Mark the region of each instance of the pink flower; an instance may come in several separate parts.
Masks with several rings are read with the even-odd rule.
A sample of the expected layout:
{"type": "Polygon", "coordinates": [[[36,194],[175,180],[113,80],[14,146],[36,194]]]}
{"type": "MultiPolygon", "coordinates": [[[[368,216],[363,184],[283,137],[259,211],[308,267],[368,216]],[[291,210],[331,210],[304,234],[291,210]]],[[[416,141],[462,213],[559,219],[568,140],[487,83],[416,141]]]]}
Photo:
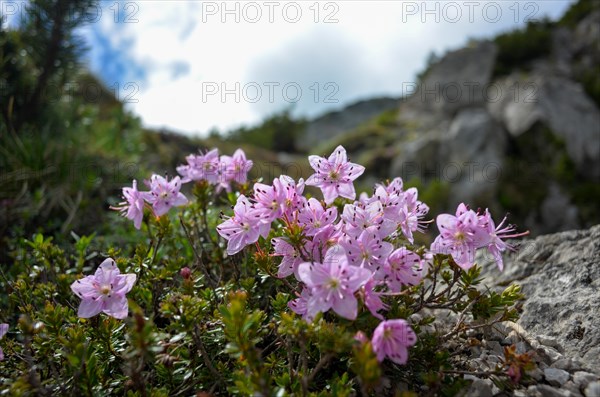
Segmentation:
{"type": "Polygon", "coordinates": [[[134,227],[139,230],[143,219],[144,201],[148,194],[147,192],[139,192],[137,189],[137,181],[133,180],[132,188],[124,187],[122,190],[125,201],[120,203],[115,207],[110,208],[121,212],[121,215],[134,222],[134,227]]]}
{"type": "Polygon", "coordinates": [[[417,231],[420,232],[424,232],[425,227],[428,222],[422,220],[429,211],[429,207],[417,199],[418,195],[418,192],[416,188],[410,188],[402,194],[402,204],[400,207],[399,218],[400,216],[399,223],[403,233],[410,243],[413,243],[413,232],[417,231]]]}
{"type": "Polygon", "coordinates": [[[308,254],[313,256],[310,259],[315,262],[322,262],[322,260],[325,256],[326,252],[332,247],[338,244],[342,235],[337,225],[327,225],[320,230],[313,236],[312,241],[310,240],[306,241],[305,247],[308,254]]]}
{"type": "Polygon", "coordinates": [[[328,250],[322,264],[305,262],[300,264],[298,270],[300,278],[310,290],[311,296],[307,303],[307,316],[313,318],[319,312],[325,312],[332,308],[339,315],[353,321],[357,315],[357,301],[354,293],[370,279],[372,273],[365,269],[349,265],[342,246],[334,246],[328,250]]]}
{"type": "Polygon", "coordinates": [[[481,225],[478,215],[473,211],[468,209],[467,206],[461,203],[458,207],[455,216],[447,214],[442,214],[437,217],[437,224],[440,234],[432,244],[431,251],[435,253],[450,254],[456,263],[465,270],[470,268],[474,265],[475,251],[488,240],[488,235],[481,225]]]}
{"type": "Polygon", "coordinates": [[[386,237],[396,230],[396,223],[384,217],[383,207],[380,201],[374,201],[364,206],[360,203],[346,204],[341,217],[344,222],[344,231],[349,235],[353,237],[357,237],[365,230],[372,227],[376,229],[378,235],[382,238],[386,237]]]}
{"type": "Polygon", "coordinates": [[[228,255],[232,255],[242,250],[245,246],[255,243],[261,235],[265,238],[268,236],[270,229],[270,223],[264,223],[260,213],[253,209],[251,204],[244,195],[240,195],[234,207],[234,216],[228,219],[217,227],[217,232],[228,241],[227,250],[228,255]]]}
{"type": "Polygon", "coordinates": [[[406,321],[401,319],[383,321],[378,325],[373,334],[372,341],[373,351],[375,352],[379,361],[383,361],[386,357],[398,364],[406,364],[408,357],[408,347],[412,346],[416,343],[417,339],[416,335],[406,321]]]}
{"type": "MultiPolygon", "coordinates": [[[[8,331],[9,327],[9,325],[5,323],[1,323],[3,324],[0,324],[0,341],[8,331]]],[[[4,354],[2,349],[0,347],[0,360],[1,362],[4,358],[4,354]]]]}
{"type": "Polygon", "coordinates": [[[480,246],[483,247],[487,247],[489,251],[493,256],[501,272],[503,269],[503,262],[502,253],[507,249],[515,249],[510,245],[501,240],[501,239],[520,237],[528,234],[528,232],[513,234],[516,230],[515,225],[509,225],[503,228],[502,227],[508,218],[505,217],[502,222],[496,227],[489,211],[486,209],[485,213],[480,217],[479,222],[487,233],[489,238],[483,240],[480,246]]]}
{"type": "Polygon", "coordinates": [[[254,206],[256,210],[266,222],[271,222],[283,215],[284,200],[282,192],[278,191],[275,185],[271,186],[260,183],[254,183],[254,199],[256,202],[254,206]]]}
{"type": "Polygon", "coordinates": [[[125,295],[131,290],[136,280],[136,274],[121,274],[113,259],[109,258],[104,261],[100,265],[93,276],[88,276],[80,280],[75,281],[71,286],[72,291],[82,299],[78,312],[78,316],[84,318],[92,317],[102,312],[118,319],[122,319],[126,317],[128,312],[128,302],[125,295]]]}
{"type": "Polygon", "coordinates": [[[226,175],[228,180],[238,182],[236,183],[242,184],[247,182],[247,175],[254,163],[250,160],[247,160],[245,153],[242,149],[237,149],[229,160],[230,161],[226,161],[229,156],[221,156],[221,162],[225,161],[227,165],[226,170],[226,175]]]}
{"type": "Polygon", "coordinates": [[[181,187],[181,181],[178,176],[173,178],[170,182],[161,176],[155,174],[151,176],[150,186],[151,192],[147,196],[147,201],[152,205],[155,215],[159,217],[168,212],[171,207],[184,205],[188,203],[187,198],[179,191],[181,187]]]}
{"type": "Polygon", "coordinates": [[[308,316],[307,312],[308,302],[311,298],[311,294],[310,289],[304,288],[301,293],[299,297],[289,302],[288,303],[288,307],[297,314],[303,317],[307,321],[312,321],[313,317],[308,316]]]}
{"type": "Polygon", "coordinates": [[[374,288],[378,285],[377,284],[373,277],[364,285],[364,301],[365,305],[372,315],[378,319],[383,320],[383,316],[377,312],[381,310],[388,310],[389,306],[383,303],[380,297],[380,293],[375,292],[374,288]]]}
{"type": "Polygon", "coordinates": [[[353,237],[347,236],[341,239],[340,243],[345,249],[349,260],[352,265],[363,267],[371,271],[376,272],[384,265],[387,258],[394,248],[391,243],[383,241],[379,236],[375,227],[370,227],[362,232],[359,237],[353,237]]]}
{"type": "Polygon", "coordinates": [[[326,204],[331,204],[338,196],[353,200],[357,197],[353,183],[353,181],[364,173],[365,168],[360,165],[348,162],[347,158],[346,151],[342,146],[338,146],[330,156],[326,159],[322,157],[313,155],[309,156],[309,162],[311,166],[316,172],[307,179],[306,184],[318,187],[322,190],[326,204]]]}
{"type": "Polygon", "coordinates": [[[424,267],[423,262],[417,254],[403,247],[402,247],[392,252],[387,259],[387,262],[384,268],[385,279],[391,292],[400,292],[402,285],[415,285],[420,282],[424,275],[424,267]]]}
{"type": "Polygon", "coordinates": [[[183,178],[182,182],[185,183],[191,181],[205,180],[212,184],[218,183],[218,175],[217,171],[219,167],[219,156],[218,149],[213,149],[205,154],[197,155],[188,155],[186,158],[188,164],[177,167],[177,171],[183,178]]]}
{"type": "Polygon", "coordinates": [[[274,249],[274,256],[283,256],[282,262],[280,263],[278,272],[277,277],[284,278],[292,274],[297,273],[298,265],[303,261],[299,251],[282,238],[274,238],[272,241],[274,249]]]}
{"type": "Polygon", "coordinates": [[[337,207],[332,207],[324,210],[320,202],[314,198],[310,198],[299,212],[298,221],[300,224],[304,226],[304,232],[306,236],[313,236],[321,230],[322,228],[331,224],[337,219],[337,207]]]}
{"type": "Polygon", "coordinates": [[[295,211],[299,210],[304,204],[302,194],[303,193],[305,184],[303,179],[300,179],[297,184],[294,179],[286,175],[279,175],[281,176],[273,181],[273,186],[277,191],[280,196],[283,214],[289,218],[293,218],[295,211]]]}

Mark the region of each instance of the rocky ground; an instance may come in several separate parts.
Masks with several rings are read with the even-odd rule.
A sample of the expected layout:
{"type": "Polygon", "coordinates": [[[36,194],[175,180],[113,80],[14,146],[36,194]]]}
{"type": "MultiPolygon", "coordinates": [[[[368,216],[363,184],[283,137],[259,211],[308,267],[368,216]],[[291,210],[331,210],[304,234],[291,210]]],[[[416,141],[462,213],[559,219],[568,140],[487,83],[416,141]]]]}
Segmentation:
{"type": "MultiPolygon", "coordinates": [[[[521,285],[526,298],[523,304],[521,317],[517,323],[503,323],[480,335],[481,344],[471,347],[471,360],[466,364],[471,372],[492,371],[503,355],[503,346],[515,344],[519,353],[532,352],[537,368],[529,373],[531,378],[529,387],[513,391],[514,396],[549,396],[600,397],[600,319],[598,312],[600,305],[600,224],[587,230],[577,230],[542,236],[535,239],[522,241],[519,251],[507,257],[504,272],[500,273],[489,258],[481,257],[480,261],[484,266],[485,284],[501,289],[512,282],[521,285]]],[[[464,376],[475,380],[467,392],[467,396],[502,396],[511,394],[502,391],[490,380],[481,379],[471,375],[464,376]]]]}

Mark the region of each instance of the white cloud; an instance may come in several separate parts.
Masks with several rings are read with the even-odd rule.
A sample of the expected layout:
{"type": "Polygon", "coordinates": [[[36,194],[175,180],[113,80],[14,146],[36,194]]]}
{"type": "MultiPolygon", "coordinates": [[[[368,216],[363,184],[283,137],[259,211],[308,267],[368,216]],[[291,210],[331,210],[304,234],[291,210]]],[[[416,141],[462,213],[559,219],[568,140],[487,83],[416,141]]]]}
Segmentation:
{"type": "MultiPolygon", "coordinates": [[[[141,116],[145,126],[162,127],[188,133],[205,133],[215,126],[222,130],[241,125],[257,123],[269,113],[289,104],[278,87],[274,87],[274,103],[270,103],[268,82],[277,82],[280,87],[289,82],[296,82],[303,90],[302,101],[295,106],[298,113],[313,115],[356,99],[380,95],[401,95],[403,82],[412,81],[432,50],[438,53],[464,45],[468,38],[492,36],[498,32],[521,24],[528,14],[558,16],[568,7],[570,1],[517,2],[497,1],[464,2],[402,1],[271,2],[261,1],[222,2],[162,1],[121,2],[120,20],[127,16],[137,19],[137,23],[114,23],[114,3],[106,2],[102,20],[94,27],[110,40],[112,46],[127,52],[125,57],[145,70],[145,79],[139,81],[140,91],[136,96],[139,101],[131,104],[131,109],[141,116]],[[339,104],[323,103],[323,97],[332,91],[320,86],[320,101],[314,101],[315,82],[322,84],[329,81],[337,82],[339,89],[335,96],[339,104]],[[232,92],[223,98],[217,94],[203,97],[203,87],[215,86],[232,90],[239,83],[239,101],[232,92]],[[250,100],[256,96],[256,86],[261,87],[262,95],[256,104],[244,99],[245,92],[250,100]],[[502,18],[495,20],[499,8],[502,18]],[[326,18],[337,23],[325,23],[326,18]],[[456,9],[463,14],[457,18],[456,9]],[[435,11],[425,14],[424,9],[435,11]]],[[[293,86],[287,93],[293,97],[293,86]]]]}

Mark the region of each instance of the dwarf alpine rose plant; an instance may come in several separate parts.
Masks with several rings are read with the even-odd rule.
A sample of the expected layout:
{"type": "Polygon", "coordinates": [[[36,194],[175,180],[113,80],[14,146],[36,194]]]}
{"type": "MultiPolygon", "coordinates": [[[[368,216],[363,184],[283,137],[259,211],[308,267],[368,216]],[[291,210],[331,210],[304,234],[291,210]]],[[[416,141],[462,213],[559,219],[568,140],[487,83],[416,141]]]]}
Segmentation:
{"type": "Polygon", "coordinates": [[[474,211],[462,202],[452,214],[432,214],[416,188],[408,186],[399,178],[383,181],[358,195],[354,184],[366,169],[349,161],[345,148],[338,146],[329,157],[310,156],[308,162],[316,172],[307,179],[282,175],[267,179],[250,180],[247,173],[254,164],[241,149],[226,155],[213,148],[185,157],[185,164],[177,167],[178,176],[166,177],[150,173],[145,190],[136,182],[122,189],[123,199],[113,208],[134,225],[119,226],[111,236],[81,236],[73,232],[68,236],[76,241],[73,247],[58,246],[52,237],[39,235],[9,243],[7,254],[27,265],[19,272],[0,263],[0,287],[9,297],[0,299],[0,358],[0,383],[8,395],[295,395],[396,396],[408,391],[413,395],[457,395],[470,385],[464,374],[490,379],[507,394],[527,384],[526,372],[534,367],[531,356],[507,346],[491,371],[480,370],[477,351],[498,323],[517,321],[521,294],[514,284],[502,291],[482,285],[482,265],[504,269],[503,254],[517,247],[506,240],[524,235],[504,219],[498,225],[489,211],[474,211]],[[97,257],[109,257],[97,267],[97,257]],[[306,185],[319,187],[322,191],[305,189],[306,185]],[[438,237],[425,235],[437,231],[438,237]]]}

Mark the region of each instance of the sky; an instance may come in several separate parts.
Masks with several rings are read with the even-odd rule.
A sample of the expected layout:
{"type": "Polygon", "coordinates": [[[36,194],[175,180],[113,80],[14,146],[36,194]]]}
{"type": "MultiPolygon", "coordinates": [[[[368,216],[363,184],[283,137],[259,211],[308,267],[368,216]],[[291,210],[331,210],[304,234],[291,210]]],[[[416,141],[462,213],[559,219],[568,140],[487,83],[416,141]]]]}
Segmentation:
{"type": "Polygon", "coordinates": [[[85,62],[148,127],[166,129],[191,135],[204,135],[214,128],[223,131],[245,125],[255,125],[266,117],[284,109],[290,109],[295,116],[312,117],[362,99],[383,96],[399,97],[425,66],[432,51],[439,56],[449,50],[460,48],[473,38],[482,39],[524,25],[529,19],[558,18],[573,0],[507,1],[388,1],[366,0],[332,1],[232,1],[157,0],[119,1],[101,1],[94,17],[81,33],[90,47],[85,62]]]}

